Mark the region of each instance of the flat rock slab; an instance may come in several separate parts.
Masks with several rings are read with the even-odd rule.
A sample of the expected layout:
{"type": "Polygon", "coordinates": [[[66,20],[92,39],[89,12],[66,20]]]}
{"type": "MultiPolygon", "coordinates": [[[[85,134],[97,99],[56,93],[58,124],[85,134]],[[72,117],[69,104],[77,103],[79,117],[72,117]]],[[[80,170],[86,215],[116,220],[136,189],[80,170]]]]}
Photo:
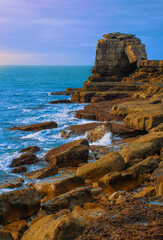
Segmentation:
{"type": "Polygon", "coordinates": [[[48,167],[36,170],[25,174],[25,178],[26,177],[30,179],[40,179],[52,176],[58,174],[58,168],[55,166],[52,166],[48,167]]]}
{"type": "Polygon", "coordinates": [[[39,131],[48,129],[57,128],[57,123],[52,121],[50,122],[46,122],[34,124],[28,125],[22,125],[15,127],[10,128],[10,130],[14,130],[29,131],[39,131]]]}
{"type": "Polygon", "coordinates": [[[73,101],[65,99],[61,100],[55,100],[48,103],[51,104],[60,104],[69,103],[73,103],[73,101]]]}
{"type": "Polygon", "coordinates": [[[55,197],[61,194],[63,194],[74,189],[79,187],[84,186],[85,182],[85,179],[83,177],[79,176],[74,176],[69,178],[68,178],[58,181],[49,179],[49,180],[44,181],[40,181],[36,183],[35,182],[34,188],[35,186],[36,190],[42,193],[45,193],[51,196],[55,197]]]}
{"type": "Polygon", "coordinates": [[[67,209],[73,210],[75,206],[79,205],[80,206],[85,206],[83,205],[87,202],[91,202],[93,199],[91,192],[91,189],[88,187],[83,187],[76,189],[69,192],[61,195],[47,202],[42,205],[42,209],[49,213],[56,213],[60,210],[69,208],[67,209]]]}
{"type": "Polygon", "coordinates": [[[69,138],[73,135],[81,135],[99,126],[103,125],[103,123],[102,123],[94,122],[96,123],[92,123],[77,125],[72,125],[67,128],[66,128],[59,133],[61,133],[61,137],[65,138],[65,139],[69,138]]]}
{"type": "Polygon", "coordinates": [[[119,153],[117,152],[112,152],[110,153],[105,155],[98,160],[97,160],[94,162],[87,164],[78,168],[76,174],[77,175],[82,176],[87,179],[93,180],[97,180],[106,174],[110,172],[118,171],[122,171],[124,169],[125,165],[125,163],[123,159],[119,153]]]}
{"type": "Polygon", "coordinates": [[[35,154],[31,153],[26,153],[22,154],[20,157],[13,159],[13,160],[9,167],[15,167],[23,165],[29,165],[39,162],[40,160],[35,154]]]}
{"type": "Polygon", "coordinates": [[[49,164],[58,166],[59,167],[72,166],[76,166],[80,163],[85,162],[87,162],[88,158],[89,147],[88,140],[84,139],[79,140],[75,141],[65,144],[64,144],[47,152],[46,156],[45,154],[45,159],[49,164]]]}
{"type": "Polygon", "coordinates": [[[0,195],[0,223],[10,222],[11,221],[26,217],[32,215],[32,213],[36,212],[39,210],[40,206],[40,198],[38,193],[35,188],[24,188],[24,189],[12,191],[13,192],[4,193],[0,195]]]}

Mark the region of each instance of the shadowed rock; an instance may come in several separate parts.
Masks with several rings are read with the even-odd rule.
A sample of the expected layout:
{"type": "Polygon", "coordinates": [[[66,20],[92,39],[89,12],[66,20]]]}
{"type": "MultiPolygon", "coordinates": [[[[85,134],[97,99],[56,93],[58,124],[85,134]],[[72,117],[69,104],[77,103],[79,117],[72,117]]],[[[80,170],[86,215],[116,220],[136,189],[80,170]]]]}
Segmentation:
{"type": "Polygon", "coordinates": [[[62,145],[49,151],[45,156],[45,159],[49,164],[59,166],[57,167],[72,166],[76,166],[80,163],[85,162],[87,162],[88,158],[89,146],[88,141],[85,139],[81,139],[83,140],[79,140],[65,144],[62,145]]]}
{"type": "Polygon", "coordinates": [[[58,168],[55,166],[51,166],[53,167],[48,167],[36,170],[25,174],[26,177],[30,179],[40,179],[44,178],[58,174],[58,168]]]}
{"type": "Polygon", "coordinates": [[[15,167],[23,165],[29,165],[39,162],[40,160],[35,154],[31,153],[26,153],[22,154],[20,157],[13,159],[13,160],[9,167],[15,167]]]}
{"type": "Polygon", "coordinates": [[[30,146],[28,147],[23,149],[19,152],[29,152],[34,153],[40,151],[40,148],[36,146],[30,146]]]}
{"type": "Polygon", "coordinates": [[[39,131],[47,129],[57,128],[57,123],[55,122],[42,122],[44,123],[40,123],[28,125],[22,125],[15,127],[10,128],[10,130],[14,130],[29,131],[39,131]]]}

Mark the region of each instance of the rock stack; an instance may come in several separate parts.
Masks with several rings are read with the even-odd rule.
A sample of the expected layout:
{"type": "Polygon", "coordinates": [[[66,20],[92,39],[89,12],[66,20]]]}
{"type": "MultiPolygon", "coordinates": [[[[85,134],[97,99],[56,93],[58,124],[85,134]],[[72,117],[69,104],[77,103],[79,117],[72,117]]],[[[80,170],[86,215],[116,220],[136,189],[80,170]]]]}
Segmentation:
{"type": "Polygon", "coordinates": [[[100,39],[97,44],[96,51],[95,61],[95,65],[91,71],[93,75],[90,76],[81,89],[76,91],[72,96],[72,100],[76,102],[91,102],[93,97],[94,101],[109,100],[115,98],[130,96],[131,91],[139,90],[139,86],[133,83],[140,81],[141,82],[162,82],[163,61],[147,60],[147,56],[144,43],[142,45],[140,39],[131,34],[110,33],[103,35],[104,39],[100,39]]]}

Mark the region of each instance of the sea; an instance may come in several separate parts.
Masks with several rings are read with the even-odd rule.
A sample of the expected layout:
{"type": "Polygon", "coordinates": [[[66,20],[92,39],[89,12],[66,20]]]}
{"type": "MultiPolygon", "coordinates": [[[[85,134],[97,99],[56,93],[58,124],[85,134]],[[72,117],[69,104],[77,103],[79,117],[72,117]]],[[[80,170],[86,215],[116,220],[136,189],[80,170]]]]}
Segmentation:
{"type": "MultiPolygon", "coordinates": [[[[85,137],[86,136],[74,136],[68,139],[63,139],[60,135],[60,131],[73,124],[80,124],[91,123],[92,121],[81,119],[77,119],[75,116],[76,111],[84,108],[85,104],[78,103],[68,104],[50,104],[48,103],[54,100],[65,99],[70,99],[72,96],[62,95],[51,95],[51,92],[58,92],[63,91],[67,88],[80,88],[90,75],[91,66],[0,66],[0,99],[1,97],[0,106],[0,171],[10,173],[11,169],[9,166],[13,159],[20,156],[20,150],[29,146],[34,145],[40,147],[41,151],[35,154],[39,157],[43,159],[47,151],[66,143],[72,141],[85,137]],[[44,122],[50,121],[57,121],[58,127],[54,129],[49,129],[36,132],[13,131],[13,130],[8,129],[14,126],[32,124],[44,122]]],[[[110,135],[106,135],[100,142],[93,144],[99,144],[104,145],[110,143],[110,135]]],[[[36,165],[32,165],[27,169],[30,171],[46,166],[45,162],[41,161],[40,166],[36,165]]]]}

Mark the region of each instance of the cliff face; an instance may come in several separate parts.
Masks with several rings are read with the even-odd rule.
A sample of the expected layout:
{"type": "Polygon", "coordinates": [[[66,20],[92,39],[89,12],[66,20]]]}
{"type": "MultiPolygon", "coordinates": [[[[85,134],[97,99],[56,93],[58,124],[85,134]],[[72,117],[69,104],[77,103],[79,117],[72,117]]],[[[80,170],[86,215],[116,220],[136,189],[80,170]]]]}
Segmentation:
{"type": "MultiPolygon", "coordinates": [[[[132,91],[138,91],[138,85],[133,82],[162,82],[163,80],[162,76],[163,70],[163,61],[147,60],[147,56],[144,44],[141,44],[141,40],[135,37],[135,35],[129,34],[114,33],[110,33],[103,35],[104,39],[99,40],[96,48],[95,65],[92,70],[92,74],[84,84],[82,88],[74,93],[72,96],[72,100],[78,102],[90,102],[93,97],[102,97],[104,96],[103,92],[105,92],[105,98],[106,100],[119,97],[120,96],[122,97],[126,95],[131,96],[132,91]],[[130,85],[132,81],[134,85],[130,85]]],[[[98,102],[100,99],[98,98],[98,102]]]]}

